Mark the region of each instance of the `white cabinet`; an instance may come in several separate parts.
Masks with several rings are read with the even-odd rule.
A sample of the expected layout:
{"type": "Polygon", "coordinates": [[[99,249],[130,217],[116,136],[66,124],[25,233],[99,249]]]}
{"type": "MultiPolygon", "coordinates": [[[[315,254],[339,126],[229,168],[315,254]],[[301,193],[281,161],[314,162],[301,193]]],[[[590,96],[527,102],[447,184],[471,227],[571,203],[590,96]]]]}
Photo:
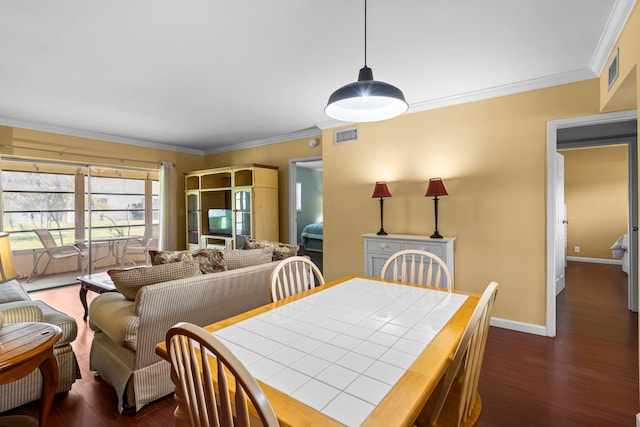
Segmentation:
{"type": "Polygon", "coordinates": [[[427,251],[440,257],[447,264],[453,276],[454,272],[454,243],[455,237],[445,237],[441,239],[433,239],[427,236],[413,235],[390,234],[385,236],[378,235],[374,233],[363,234],[364,242],[364,264],[365,275],[371,277],[379,277],[383,266],[387,259],[397,251],[410,249],[427,251]]]}

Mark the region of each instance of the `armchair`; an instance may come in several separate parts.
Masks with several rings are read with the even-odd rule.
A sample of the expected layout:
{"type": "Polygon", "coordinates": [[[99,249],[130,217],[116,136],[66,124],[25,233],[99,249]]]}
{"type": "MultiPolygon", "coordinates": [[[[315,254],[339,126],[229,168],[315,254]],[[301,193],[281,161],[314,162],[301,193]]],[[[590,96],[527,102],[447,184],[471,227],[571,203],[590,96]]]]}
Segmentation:
{"type": "Polygon", "coordinates": [[[32,304],[28,303],[18,306],[4,308],[0,307],[0,328],[5,325],[22,322],[43,322],[44,318],[42,310],[41,310],[36,303],[32,304]]]}
{"type": "MultiPolygon", "coordinates": [[[[81,377],[76,357],[71,346],[77,335],[77,325],[75,319],[49,306],[42,301],[32,300],[17,280],[11,280],[0,284],[0,316],[5,324],[21,322],[45,322],[59,327],[62,331],[62,336],[54,347],[54,354],[58,363],[59,371],[59,379],[56,393],[68,392],[77,378],[81,377]]],[[[20,380],[6,384],[0,386],[0,413],[41,398],[42,379],[40,372],[36,370],[20,380]]]]}
{"type": "Polygon", "coordinates": [[[43,271],[44,272],[52,259],[56,260],[69,258],[70,257],[78,257],[78,270],[81,270],[84,274],[84,269],[82,265],[82,258],[86,258],[88,256],[88,252],[86,248],[81,248],[75,245],[64,245],[58,246],[50,231],[46,229],[34,229],[34,231],[40,240],[45,250],[39,254],[27,279],[27,282],[30,282],[36,272],[37,273],[39,262],[43,255],[47,254],[49,257],[43,271]]]}

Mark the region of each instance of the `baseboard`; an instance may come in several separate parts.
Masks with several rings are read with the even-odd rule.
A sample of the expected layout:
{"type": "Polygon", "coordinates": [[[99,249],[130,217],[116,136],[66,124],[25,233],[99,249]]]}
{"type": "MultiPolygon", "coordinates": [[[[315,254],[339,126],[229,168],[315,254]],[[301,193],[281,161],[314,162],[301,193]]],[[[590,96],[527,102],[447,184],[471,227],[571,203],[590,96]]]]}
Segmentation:
{"type": "Polygon", "coordinates": [[[493,326],[511,330],[544,336],[548,336],[547,335],[546,327],[543,326],[526,323],[504,319],[501,318],[491,317],[490,321],[490,325],[493,326]]]}
{"type": "Polygon", "coordinates": [[[585,257],[567,256],[567,261],[583,262],[590,263],[609,264],[618,265],[622,265],[622,260],[610,259],[591,258],[585,257]]]}
{"type": "MultiPolygon", "coordinates": [[[[510,320],[496,317],[492,317],[490,321],[490,325],[493,326],[511,330],[543,336],[548,336],[546,327],[544,326],[510,320]]],[[[593,263],[609,264],[618,265],[622,265],[622,261],[620,260],[580,257],[567,256],[567,260],[571,261],[593,263]]],[[[640,412],[637,416],[637,427],[640,427],[640,412]]]]}

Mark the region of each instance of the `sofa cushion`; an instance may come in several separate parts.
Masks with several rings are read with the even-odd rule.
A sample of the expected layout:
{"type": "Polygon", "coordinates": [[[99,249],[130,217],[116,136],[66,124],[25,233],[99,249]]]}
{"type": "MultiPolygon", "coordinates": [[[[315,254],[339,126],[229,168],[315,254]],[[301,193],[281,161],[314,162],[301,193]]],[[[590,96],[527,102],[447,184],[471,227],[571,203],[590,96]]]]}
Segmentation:
{"type": "Polygon", "coordinates": [[[194,260],[198,262],[202,273],[205,274],[223,271],[227,269],[223,255],[218,249],[199,249],[191,252],[187,250],[183,251],[149,251],[151,262],[152,265],[156,265],[194,260]]]}
{"type": "Polygon", "coordinates": [[[272,260],[275,261],[282,260],[289,257],[297,255],[297,253],[300,247],[297,245],[286,244],[274,241],[251,239],[245,236],[243,242],[243,250],[271,247],[273,251],[272,260]]]}
{"type": "Polygon", "coordinates": [[[138,290],[142,287],[148,285],[162,282],[190,277],[201,274],[199,263],[195,261],[187,261],[156,265],[151,266],[126,269],[120,269],[108,270],[108,273],[114,284],[117,290],[129,300],[135,300],[138,290]]]}
{"type": "Polygon", "coordinates": [[[0,304],[17,301],[31,301],[31,298],[17,280],[12,280],[0,284],[0,304]]]}
{"type": "Polygon", "coordinates": [[[203,274],[213,273],[227,270],[226,263],[222,252],[217,249],[201,249],[192,252],[193,259],[199,263],[200,269],[203,274]]]}
{"type": "Polygon", "coordinates": [[[189,250],[179,251],[167,251],[149,250],[149,254],[152,265],[156,265],[177,262],[189,261],[193,260],[193,256],[189,250]]]}
{"type": "Polygon", "coordinates": [[[272,248],[259,248],[261,249],[237,250],[223,250],[222,253],[228,270],[232,270],[267,263],[272,261],[272,255],[273,253],[272,248]]]}

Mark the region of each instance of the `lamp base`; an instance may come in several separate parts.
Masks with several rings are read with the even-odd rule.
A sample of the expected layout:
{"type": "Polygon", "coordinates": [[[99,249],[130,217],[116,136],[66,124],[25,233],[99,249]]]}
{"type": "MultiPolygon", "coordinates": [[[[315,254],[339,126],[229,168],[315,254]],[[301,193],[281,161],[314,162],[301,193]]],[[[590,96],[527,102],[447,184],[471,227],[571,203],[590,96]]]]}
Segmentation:
{"type": "Polygon", "coordinates": [[[388,234],[382,227],[377,233],[377,235],[388,235],[388,234]]]}
{"type": "Polygon", "coordinates": [[[436,230],[430,237],[430,238],[441,239],[444,237],[436,230]]]}

